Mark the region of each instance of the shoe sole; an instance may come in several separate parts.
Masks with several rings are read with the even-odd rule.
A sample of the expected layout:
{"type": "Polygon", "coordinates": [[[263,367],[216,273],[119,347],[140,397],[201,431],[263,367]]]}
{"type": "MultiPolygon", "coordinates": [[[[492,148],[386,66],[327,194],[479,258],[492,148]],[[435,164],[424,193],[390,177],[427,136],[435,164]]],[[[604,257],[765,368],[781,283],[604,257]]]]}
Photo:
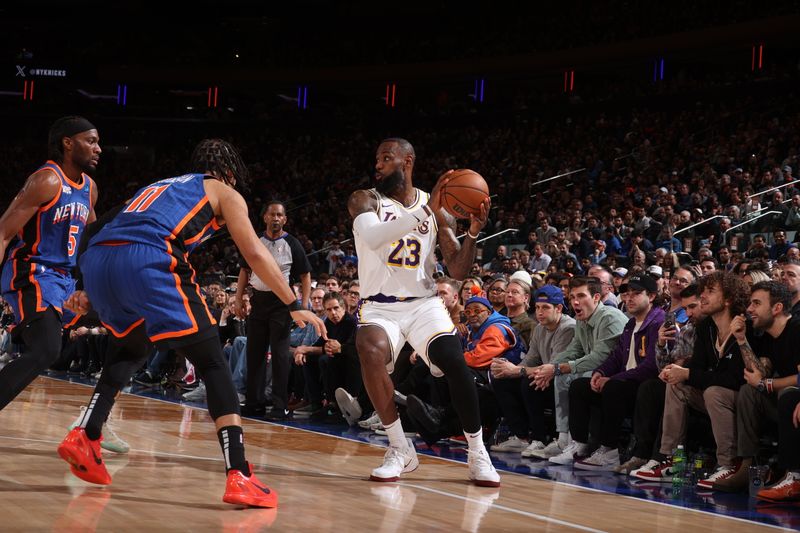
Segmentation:
{"type": "Polygon", "coordinates": [[[800,502],[800,496],[796,496],[784,498],[784,499],[768,497],[757,495],[756,498],[761,501],[772,503],[789,503],[800,502]]]}
{"type": "Polygon", "coordinates": [[[592,465],[588,465],[582,464],[578,462],[574,462],[572,466],[576,469],[588,471],[604,471],[613,472],[615,467],[613,466],[592,465]]]}
{"type": "Polygon", "coordinates": [[[501,481],[497,481],[483,480],[474,479],[470,481],[472,481],[474,485],[481,487],[492,487],[496,488],[501,486],[501,481]]]}
{"type": "Polygon", "coordinates": [[[346,390],[342,389],[337,389],[335,392],[335,398],[338,406],[349,426],[354,426],[363,413],[358,403],[355,399],[351,399],[346,390]]]}
{"type": "Polygon", "coordinates": [[[633,478],[650,482],[657,483],[672,483],[672,477],[648,477],[642,476],[637,474],[632,476],[633,478]]]}
{"type": "Polygon", "coordinates": [[[246,501],[249,500],[238,495],[226,495],[223,496],[223,502],[236,505],[242,505],[251,507],[270,508],[277,508],[278,504],[277,496],[268,499],[253,501],[246,501]]]}

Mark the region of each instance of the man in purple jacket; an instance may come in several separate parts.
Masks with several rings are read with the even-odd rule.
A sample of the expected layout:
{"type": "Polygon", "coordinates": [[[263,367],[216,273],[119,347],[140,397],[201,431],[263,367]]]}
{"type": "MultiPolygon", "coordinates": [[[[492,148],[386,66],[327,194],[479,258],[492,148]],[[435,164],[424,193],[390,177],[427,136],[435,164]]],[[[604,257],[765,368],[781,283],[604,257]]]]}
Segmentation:
{"type": "Polygon", "coordinates": [[[604,363],[593,372],[591,378],[579,378],[572,382],[569,392],[570,404],[569,427],[572,438],[578,445],[579,451],[576,455],[574,465],[576,469],[610,471],[620,465],[618,446],[620,429],[626,415],[632,413],[639,385],[646,380],[656,377],[658,373],[655,355],[659,329],[665,318],[664,311],[654,303],[658,293],[657,283],[649,275],[634,275],[619,289],[627,294],[627,310],[633,316],[626,325],[616,346],[604,363]],[[578,455],[587,451],[591,411],[594,405],[599,406],[602,416],[601,431],[599,437],[600,447],[590,456],[579,460],[578,455]]]}

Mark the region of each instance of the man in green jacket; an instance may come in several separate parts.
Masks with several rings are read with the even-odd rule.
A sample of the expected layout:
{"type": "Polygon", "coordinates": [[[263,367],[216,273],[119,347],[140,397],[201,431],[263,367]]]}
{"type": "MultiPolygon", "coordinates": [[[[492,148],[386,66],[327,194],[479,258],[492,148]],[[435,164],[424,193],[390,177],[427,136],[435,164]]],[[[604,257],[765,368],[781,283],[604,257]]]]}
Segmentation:
{"type": "Polygon", "coordinates": [[[572,464],[577,445],[571,442],[569,434],[569,389],[571,382],[580,377],[590,377],[592,372],[604,362],[615,346],[628,319],[618,308],[600,304],[602,285],[599,279],[594,277],[575,277],[570,280],[570,301],[577,322],[573,339],[564,352],[555,355],[553,363],[542,365],[535,372],[534,383],[537,388],[544,389],[553,381],[555,396],[556,429],[560,436],[545,448],[542,453],[553,462],[560,464],[572,464]]]}

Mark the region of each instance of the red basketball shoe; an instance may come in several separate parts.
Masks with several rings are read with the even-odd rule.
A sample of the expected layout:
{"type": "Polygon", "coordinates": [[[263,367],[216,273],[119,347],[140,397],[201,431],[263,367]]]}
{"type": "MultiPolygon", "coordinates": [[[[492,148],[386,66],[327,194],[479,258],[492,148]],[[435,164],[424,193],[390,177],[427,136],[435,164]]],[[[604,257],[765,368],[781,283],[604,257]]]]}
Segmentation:
{"type": "Polygon", "coordinates": [[[269,488],[258,480],[251,468],[250,476],[247,476],[239,470],[232,470],[228,473],[225,493],[222,500],[227,503],[245,505],[257,507],[275,508],[278,504],[278,497],[277,493],[269,488]]]}
{"type": "Polygon", "coordinates": [[[112,480],[103,461],[100,446],[102,438],[94,441],[88,438],[83,428],[75,428],[70,431],[58,448],[59,455],[70,464],[72,473],[79,478],[88,482],[107,486],[112,480]]]}

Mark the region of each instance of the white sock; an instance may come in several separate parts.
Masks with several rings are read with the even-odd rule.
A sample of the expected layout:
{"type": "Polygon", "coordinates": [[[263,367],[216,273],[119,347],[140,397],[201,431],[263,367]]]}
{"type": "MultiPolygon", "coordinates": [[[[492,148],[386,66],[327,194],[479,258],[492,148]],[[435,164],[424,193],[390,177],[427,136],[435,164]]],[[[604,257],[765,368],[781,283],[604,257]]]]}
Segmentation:
{"type": "Polygon", "coordinates": [[[390,446],[398,448],[406,448],[408,445],[399,416],[394,422],[389,425],[383,425],[388,437],[390,446]]]}
{"type": "Polygon", "coordinates": [[[469,450],[473,451],[477,451],[484,450],[485,448],[482,436],[482,428],[475,433],[469,433],[465,431],[464,434],[466,438],[468,444],[469,450]]]}
{"type": "Polygon", "coordinates": [[[561,432],[560,434],[559,432],[558,443],[559,447],[563,450],[564,449],[569,445],[570,441],[571,440],[568,432],[561,432]]]}

